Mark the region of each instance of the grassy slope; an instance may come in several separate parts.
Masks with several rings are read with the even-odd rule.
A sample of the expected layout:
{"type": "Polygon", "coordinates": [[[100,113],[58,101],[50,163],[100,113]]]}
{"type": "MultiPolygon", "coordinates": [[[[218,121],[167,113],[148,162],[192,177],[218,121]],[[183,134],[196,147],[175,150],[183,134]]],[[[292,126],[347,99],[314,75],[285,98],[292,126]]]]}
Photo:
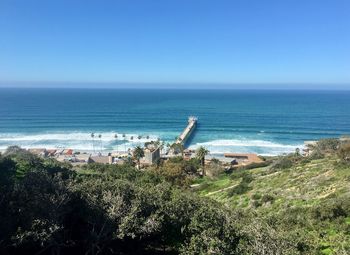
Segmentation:
{"type": "Polygon", "coordinates": [[[246,207],[252,206],[252,202],[255,194],[261,195],[268,194],[274,197],[274,203],[262,206],[265,207],[273,207],[276,209],[283,204],[287,203],[291,205],[301,205],[306,206],[317,203],[322,199],[331,196],[346,196],[350,195],[350,167],[342,166],[338,164],[336,158],[326,158],[324,159],[316,160],[306,163],[299,163],[288,169],[277,171],[272,171],[268,167],[245,170],[246,172],[250,173],[253,178],[252,182],[249,184],[250,190],[243,194],[230,196],[230,188],[240,183],[241,177],[237,177],[224,174],[214,180],[206,179],[196,182],[201,183],[201,187],[197,189],[200,195],[207,196],[231,206],[246,207]]]}
{"type": "MultiPolygon", "coordinates": [[[[283,214],[287,209],[297,210],[297,213],[290,216],[295,219],[305,213],[310,209],[313,210],[317,207],[323,209],[324,205],[331,204],[335,198],[343,198],[348,202],[350,199],[350,166],[345,166],[339,163],[335,157],[329,157],[324,159],[316,160],[306,163],[297,163],[290,168],[276,171],[268,167],[245,170],[252,177],[247,190],[243,192],[239,195],[231,191],[239,184],[242,179],[242,174],[223,174],[215,180],[204,178],[200,181],[201,185],[197,190],[200,195],[210,197],[231,207],[238,208],[256,213],[262,217],[266,218],[273,217],[278,214],[285,215],[289,214],[283,214]],[[264,200],[264,195],[273,198],[272,201],[264,200]]],[[[298,223],[288,226],[285,230],[287,235],[294,230],[299,233],[301,230],[314,246],[311,253],[314,254],[346,254],[350,248],[350,216],[338,222],[334,221],[326,223],[321,220],[303,225],[303,220],[296,220],[298,223]],[[347,247],[342,250],[340,247],[347,247]]],[[[290,220],[287,215],[281,218],[287,217],[286,221],[290,220]]]]}

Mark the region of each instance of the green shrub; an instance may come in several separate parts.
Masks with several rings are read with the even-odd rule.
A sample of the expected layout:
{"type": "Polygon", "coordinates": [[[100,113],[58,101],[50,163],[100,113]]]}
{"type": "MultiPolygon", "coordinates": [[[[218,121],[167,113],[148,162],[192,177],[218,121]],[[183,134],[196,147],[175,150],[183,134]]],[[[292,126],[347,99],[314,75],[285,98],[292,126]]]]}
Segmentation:
{"type": "Polygon", "coordinates": [[[276,170],[279,169],[287,169],[292,167],[293,166],[293,162],[291,158],[286,156],[284,156],[280,157],[277,161],[275,161],[272,167],[272,169],[276,170]]]}
{"type": "Polygon", "coordinates": [[[345,218],[349,216],[350,216],[350,200],[346,199],[339,199],[335,198],[334,200],[325,202],[313,209],[312,213],[313,217],[319,221],[332,220],[334,220],[340,217],[345,218]]]}
{"type": "Polygon", "coordinates": [[[235,170],[231,173],[230,178],[231,180],[235,180],[241,178],[242,178],[245,173],[245,170],[243,169],[238,169],[236,170],[235,170]]]}
{"type": "Polygon", "coordinates": [[[269,194],[266,194],[262,196],[261,201],[262,203],[266,203],[271,202],[271,203],[275,200],[274,196],[273,196],[269,194]]]}
{"type": "Polygon", "coordinates": [[[251,190],[251,187],[247,184],[249,183],[243,182],[242,182],[233,188],[229,190],[228,195],[228,196],[239,195],[245,194],[247,191],[251,190]]]}
{"type": "Polygon", "coordinates": [[[257,193],[254,194],[250,197],[254,200],[258,200],[263,196],[261,194],[257,193]]]}
{"type": "Polygon", "coordinates": [[[257,200],[255,200],[252,202],[252,206],[255,208],[259,208],[258,207],[262,206],[262,205],[261,201],[257,200]]]}
{"type": "Polygon", "coordinates": [[[245,173],[242,178],[242,182],[244,182],[248,184],[252,182],[254,180],[253,176],[249,173],[245,173]]]}
{"type": "Polygon", "coordinates": [[[346,143],[341,145],[338,151],[338,155],[339,157],[343,162],[350,163],[350,143],[346,143]]]}

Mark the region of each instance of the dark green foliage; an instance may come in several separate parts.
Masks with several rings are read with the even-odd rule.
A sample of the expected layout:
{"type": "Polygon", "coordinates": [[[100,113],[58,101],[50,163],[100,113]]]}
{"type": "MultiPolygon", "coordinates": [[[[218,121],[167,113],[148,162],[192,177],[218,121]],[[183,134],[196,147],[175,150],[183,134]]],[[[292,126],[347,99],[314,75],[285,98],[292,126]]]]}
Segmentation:
{"type": "Polygon", "coordinates": [[[8,157],[1,157],[0,155],[0,194],[1,194],[9,187],[7,186],[13,185],[14,181],[15,181],[16,169],[16,163],[8,157]]]}
{"type": "Polygon", "coordinates": [[[257,193],[253,194],[251,198],[254,200],[259,200],[261,198],[261,194],[257,193]]]}
{"type": "Polygon", "coordinates": [[[272,203],[274,200],[275,199],[274,196],[273,196],[269,194],[266,194],[262,196],[261,201],[263,203],[268,203],[268,202],[272,203]]]}
{"type": "Polygon", "coordinates": [[[69,253],[80,254],[153,254],[163,250],[165,254],[177,253],[192,254],[198,252],[207,253],[213,249],[220,254],[235,250],[240,239],[233,224],[232,212],[224,210],[221,205],[200,198],[190,193],[174,188],[161,177],[151,172],[140,172],[131,167],[99,165],[86,166],[80,171],[97,172],[93,174],[74,175],[66,165],[50,160],[37,161],[39,165],[29,169],[20,178],[16,178],[18,159],[15,153],[0,159],[1,173],[2,189],[0,204],[0,252],[12,254],[65,254],[69,253]],[[199,243],[202,247],[198,248],[199,243]]]}
{"type": "Polygon", "coordinates": [[[229,190],[228,195],[228,196],[239,195],[243,194],[250,190],[249,184],[245,182],[241,182],[240,184],[229,190]]]}
{"type": "Polygon", "coordinates": [[[256,208],[261,206],[266,203],[273,203],[275,199],[275,197],[269,194],[263,194],[265,195],[258,194],[254,194],[250,197],[255,201],[252,201],[252,206],[256,208]]]}
{"type": "Polygon", "coordinates": [[[228,191],[228,196],[239,195],[243,194],[252,189],[251,188],[249,185],[253,180],[253,176],[250,173],[242,171],[243,172],[237,172],[236,175],[241,175],[242,177],[241,181],[238,185],[228,191]]]}
{"type": "Polygon", "coordinates": [[[258,207],[262,206],[262,205],[261,201],[257,200],[253,200],[255,201],[252,201],[252,205],[254,208],[258,208],[258,207]]]}
{"type": "Polygon", "coordinates": [[[236,179],[243,178],[243,176],[247,174],[247,173],[248,172],[243,169],[236,169],[238,170],[234,170],[230,176],[230,179],[234,180],[236,179]]]}
{"type": "Polygon", "coordinates": [[[198,159],[194,158],[191,159],[187,161],[184,160],[183,163],[183,167],[186,173],[189,174],[196,174],[198,169],[200,168],[200,161],[198,159]]]}
{"type": "Polygon", "coordinates": [[[246,172],[243,176],[242,178],[242,182],[247,183],[247,184],[251,183],[254,179],[252,175],[250,173],[246,172]]]}
{"type": "Polygon", "coordinates": [[[345,218],[350,216],[350,204],[349,200],[343,199],[335,199],[335,200],[324,203],[320,206],[315,207],[312,211],[312,214],[315,219],[321,221],[329,220],[331,221],[335,220],[339,218],[345,219],[345,218]]]}
{"type": "MultiPolygon", "coordinates": [[[[348,197],[339,198],[336,193],[314,205],[302,206],[286,204],[278,211],[273,210],[280,200],[277,193],[272,190],[264,193],[255,193],[251,197],[250,207],[245,210],[235,208],[231,209],[213,200],[199,197],[168,182],[169,178],[180,185],[184,179],[182,173],[191,173],[199,166],[199,161],[180,161],[165,163],[154,171],[139,171],[130,165],[111,165],[93,164],[82,167],[77,174],[71,170],[71,166],[52,160],[42,160],[27,154],[16,147],[11,152],[0,157],[0,254],[189,254],[321,254],[327,251],[337,254],[348,254],[350,250],[349,243],[350,201],[348,197]],[[166,167],[169,175],[160,174],[156,172],[166,167]],[[26,167],[21,176],[17,175],[19,168],[26,167]],[[335,246],[332,241],[342,245],[335,246]]],[[[233,198],[250,197],[246,194],[261,177],[252,171],[239,170],[233,172],[229,177],[238,185],[228,191],[233,198]]],[[[287,157],[294,163],[300,157],[287,157]]],[[[345,166],[341,171],[345,171],[349,166],[345,166]]],[[[285,171],[277,174],[289,173],[285,171]]]]}
{"type": "Polygon", "coordinates": [[[229,211],[223,210],[219,204],[206,203],[205,206],[202,206],[197,209],[191,219],[190,223],[185,227],[184,232],[185,236],[187,237],[185,243],[181,248],[182,254],[238,254],[238,246],[240,239],[240,237],[236,229],[234,219],[229,211]]]}

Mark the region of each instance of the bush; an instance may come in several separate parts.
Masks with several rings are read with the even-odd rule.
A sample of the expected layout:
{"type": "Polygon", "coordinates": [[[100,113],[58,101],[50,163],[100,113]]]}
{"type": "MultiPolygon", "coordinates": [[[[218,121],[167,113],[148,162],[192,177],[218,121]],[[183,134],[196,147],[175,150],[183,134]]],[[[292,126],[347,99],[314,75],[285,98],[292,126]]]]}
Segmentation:
{"type": "Polygon", "coordinates": [[[258,207],[262,206],[262,205],[261,201],[257,200],[255,200],[252,202],[252,206],[255,208],[259,208],[258,207]]]}
{"type": "Polygon", "coordinates": [[[266,203],[271,202],[271,203],[275,200],[274,196],[267,194],[266,194],[262,196],[261,201],[262,203],[266,203]]]}
{"type": "Polygon", "coordinates": [[[230,176],[230,179],[233,180],[238,179],[243,177],[246,172],[244,169],[236,169],[238,170],[234,170],[230,176]]]}
{"type": "Polygon", "coordinates": [[[350,163],[350,143],[346,143],[341,145],[338,151],[338,155],[339,157],[343,162],[350,163]]]}
{"type": "Polygon", "coordinates": [[[291,158],[286,156],[284,156],[280,157],[277,161],[276,160],[272,166],[272,169],[276,170],[277,169],[287,169],[292,167],[293,166],[293,162],[291,158]]]}
{"type": "Polygon", "coordinates": [[[328,139],[323,139],[319,140],[316,144],[316,148],[314,149],[318,149],[322,152],[333,152],[337,150],[340,143],[340,140],[336,138],[326,138],[328,139]]]}
{"type": "Polygon", "coordinates": [[[258,200],[262,197],[261,194],[257,193],[253,194],[251,198],[254,200],[258,200]]]}
{"type": "Polygon", "coordinates": [[[245,193],[250,190],[251,190],[251,187],[249,187],[249,184],[245,182],[242,182],[236,186],[228,191],[228,196],[241,195],[245,193]]]}
{"type": "Polygon", "coordinates": [[[310,154],[308,158],[311,160],[323,159],[325,155],[318,149],[314,149],[316,150],[313,150],[311,154],[310,154]]]}
{"type": "Polygon", "coordinates": [[[250,183],[254,180],[253,176],[249,173],[244,173],[242,180],[242,182],[249,184],[250,183]]]}
{"type": "Polygon", "coordinates": [[[336,199],[338,198],[334,199],[335,200],[325,202],[313,209],[312,213],[314,218],[320,221],[330,220],[334,220],[340,217],[345,218],[350,216],[350,200],[346,199],[336,199]]]}

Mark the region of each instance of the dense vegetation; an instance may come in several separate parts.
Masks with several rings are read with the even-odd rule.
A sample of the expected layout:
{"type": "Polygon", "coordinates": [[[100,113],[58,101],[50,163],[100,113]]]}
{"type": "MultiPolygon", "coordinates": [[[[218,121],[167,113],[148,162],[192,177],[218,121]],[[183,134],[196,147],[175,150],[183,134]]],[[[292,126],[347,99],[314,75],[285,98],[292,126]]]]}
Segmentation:
{"type": "Polygon", "coordinates": [[[11,147],[0,158],[0,254],[350,254],[350,180],[349,151],[347,145],[338,144],[334,147],[332,142],[322,142],[310,157],[301,157],[298,153],[275,159],[256,167],[218,173],[219,163],[214,160],[204,171],[216,173],[212,177],[198,177],[197,173],[202,166],[201,160],[184,161],[180,158],[175,158],[165,163],[161,163],[147,171],[138,171],[131,163],[122,166],[91,164],[75,170],[68,164],[62,164],[50,159],[41,159],[17,147],[11,147]],[[192,182],[200,184],[195,191],[188,188],[192,182]]]}

